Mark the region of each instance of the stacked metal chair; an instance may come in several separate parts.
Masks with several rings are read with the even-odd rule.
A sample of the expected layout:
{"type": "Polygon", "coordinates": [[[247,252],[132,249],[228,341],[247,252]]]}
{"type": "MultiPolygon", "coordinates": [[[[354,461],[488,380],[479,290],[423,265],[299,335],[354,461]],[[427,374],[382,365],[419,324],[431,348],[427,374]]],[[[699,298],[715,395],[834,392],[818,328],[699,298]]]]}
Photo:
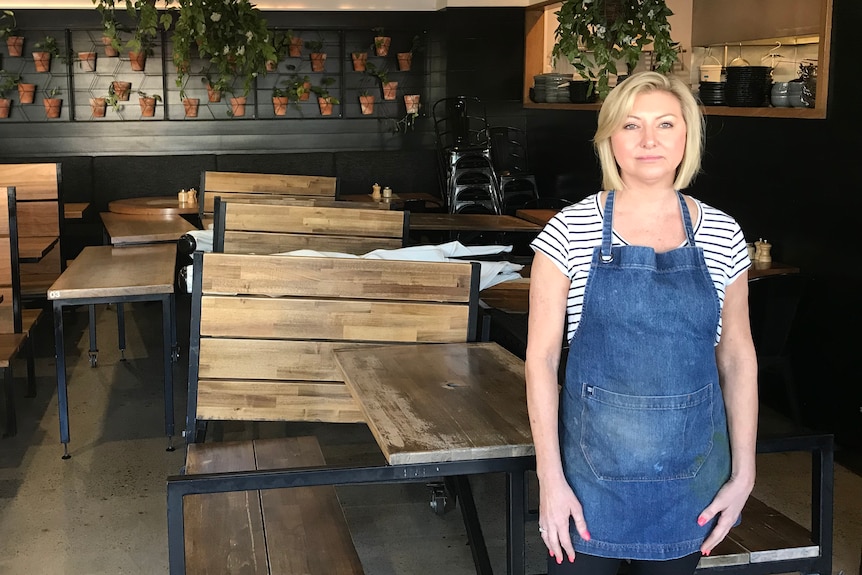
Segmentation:
{"type": "Polygon", "coordinates": [[[440,177],[443,188],[442,196],[447,199],[448,212],[453,213],[481,213],[502,214],[502,199],[492,159],[489,137],[489,128],[484,105],[477,97],[458,96],[438,100],[433,107],[433,112],[440,177]]]}
{"type": "Polygon", "coordinates": [[[525,131],[518,128],[506,126],[488,128],[488,139],[490,144],[492,163],[494,167],[500,192],[503,213],[513,215],[517,209],[538,199],[538,192],[535,177],[531,172],[527,156],[526,135],[525,131]]]}

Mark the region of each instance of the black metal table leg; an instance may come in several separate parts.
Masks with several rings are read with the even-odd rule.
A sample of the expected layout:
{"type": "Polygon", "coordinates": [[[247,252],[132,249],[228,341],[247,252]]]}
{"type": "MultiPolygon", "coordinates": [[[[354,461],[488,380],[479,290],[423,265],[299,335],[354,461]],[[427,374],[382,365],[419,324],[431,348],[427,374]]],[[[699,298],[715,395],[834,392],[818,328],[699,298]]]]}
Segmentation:
{"type": "Polygon", "coordinates": [[[89,325],[88,329],[89,333],[89,340],[90,344],[89,353],[89,359],[91,367],[96,367],[97,363],[97,356],[98,352],[97,345],[96,320],[95,313],[95,304],[88,304],[89,325]]]}
{"type": "Polygon", "coordinates": [[[478,575],[493,574],[489,556],[468,477],[460,475],[451,477],[451,481],[455,487],[458,501],[460,506],[476,571],[478,575]]]}
{"type": "MultiPolygon", "coordinates": [[[[64,448],[63,459],[69,459],[68,446],[70,439],[69,429],[68,400],[66,378],[64,340],[63,319],[62,311],[63,305],[61,301],[54,300],[53,305],[55,349],[55,358],[58,392],[58,399],[60,430],[60,438],[64,448]]],[[[91,330],[93,326],[92,319],[94,315],[92,304],[91,307],[91,330]]],[[[92,349],[94,336],[91,331],[91,347],[92,349]]]]}
{"type": "Polygon", "coordinates": [[[526,499],[525,470],[515,470],[506,473],[507,483],[507,539],[509,543],[508,548],[508,575],[525,573],[525,531],[526,499]]]}
{"type": "Polygon", "coordinates": [[[173,451],[172,438],[174,434],[173,384],[173,352],[174,344],[173,333],[174,325],[172,310],[173,294],[162,297],[163,352],[164,375],[165,432],[168,438],[168,444],[167,451],[173,451]]]}
{"type": "Polygon", "coordinates": [[[124,304],[120,302],[116,303],[117,310],[118,332],[118,347],[120,354],[120,360],[125,362],[125,350],[126,346],[125,331],[125,323],[124,304]]]}

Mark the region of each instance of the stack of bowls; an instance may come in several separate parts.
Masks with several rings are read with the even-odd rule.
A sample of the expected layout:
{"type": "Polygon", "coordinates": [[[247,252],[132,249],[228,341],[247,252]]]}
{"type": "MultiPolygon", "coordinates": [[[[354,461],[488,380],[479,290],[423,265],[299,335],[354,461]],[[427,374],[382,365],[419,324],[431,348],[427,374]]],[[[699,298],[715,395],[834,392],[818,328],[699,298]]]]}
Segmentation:
{"type": "Polygon", "coordinates": [[[771,78],[772,68],[768,66],[728,66],[727,71],[727,80],[725,88],[725,99],[728,106],[745,107],[763,107],[768,105],[772,83],[771,78]]]}
{"type": "Polygon", "coordinates": [[[771,96],[770,98],[772,106],[777,107],[790,107],[791,105],[789,97],[789,82],[775,82],[772,87],[771,92],[771,96]]]}
{"type": "Polygon", "coordinates": [[[788,82],[788,89],[787,93],[789,105],[793,107],[808,107],[803,95],[804,82],[801,79],[788,82]]]}
{"type": "Polygon", "coordinates": [[[726,82],[707,82],[701,81],[699,87],[699,98],[704,105],[711,106],[721,106],[726,105],[725,92],[726,82]]]}
{"type": "Polygon", "coordinates": [[[569,103],[568,83],[572,80],[572,74],[547,73],[534,76],[534,97],[536,102],[559,103],[569,103]]]}

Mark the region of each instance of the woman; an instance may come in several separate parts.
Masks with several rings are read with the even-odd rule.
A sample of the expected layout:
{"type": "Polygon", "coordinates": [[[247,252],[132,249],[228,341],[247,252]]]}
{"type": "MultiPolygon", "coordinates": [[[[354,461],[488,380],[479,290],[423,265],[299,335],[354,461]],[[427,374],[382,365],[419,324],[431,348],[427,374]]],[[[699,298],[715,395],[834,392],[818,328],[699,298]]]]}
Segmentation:
{"type": "Polygon", "coordinates": [[[615,575],[621,560],[632,560],[631,573],[693,574],[701,555],[708,555],[735,524],[754,484],[757,407],[756,359],[748,322],[747,249],[741,230],[730,216],[676,191],[686,187],[699,169],[704,119],[687,86],[663,75],[647,72],[633,75],[613,90],[602,106],[594,142],[602,166],[604,191],[559,212],[534,241],[526,370],[528,406],[536,451],[540,496],[539,531],[550,553],[549,573],[615,575]],[[556,381],[565,325],[569,351],[562,391],[556,381]]]}

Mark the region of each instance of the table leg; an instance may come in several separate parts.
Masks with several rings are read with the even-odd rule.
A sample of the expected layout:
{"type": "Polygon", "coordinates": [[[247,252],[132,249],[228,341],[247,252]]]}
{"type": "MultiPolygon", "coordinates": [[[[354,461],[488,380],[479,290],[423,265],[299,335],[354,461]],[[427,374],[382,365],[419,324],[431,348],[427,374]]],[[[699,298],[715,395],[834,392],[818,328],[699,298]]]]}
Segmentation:
{"type": "Polygon", "coordinates": [[[451,478],[456,490],[457,497],[461,510],[477,574],[482,575],[486,574],[491,575],[492,569],[489,556],[468,477],[460,475],[451,478]]]}
{"type": "Polygon", "coordinates": [[[523,575],[525,571],[525,528],[526,506],[526,483],[524,470],[520,469],[507,472],[507,529],[508,575],[523,575]]]}
{"type": "Polygon", "coordinates": [[[173,317],[172,310],[173,294],[162,298],[163,342],[164,382],[165,424],[165,429],[168,440],[168,444],[167,451],[173,451],[172,438],[174,434],[173,382],[173,363],[172,354],[174,345],[174,340],[172,335],[173,317]]]}
{"type": "Polygon", "coordinates": [[[118,333],[118,348],[120,352],[120,360],[125,362],[125,355],[124,355],[126,346],[125,333],[125,323],[124,304],[120,302],[116,303],[117,309],[118,333]]]}
{"type": "Polygon", "coordinates": [[[97,345],[96,322],[95,311],[95,304],[88,304],[89,326],[89,338],[90,346],[88,355],[91,367],[96,367],[97,363],[97,356],[98,352],[97,345]]]}
{"type": "MultiPolygon", "coordinates": [[[[70,440],[68,410],[68,401],[66,379],[62,306],[61,302],[54,300],[53,305],[55,349],[55,358],[58,392],[58,404],[61,442],[64,447],[63,459],[69,459],[68,444],[70,440]]],[[[91,328],[93,314],[91,310],[91,328]]]]}
{"type": "Polygon", "coordinates": [[[170,294],[171,314],[171,331],[172,353],[172,359],[174,362],[178,361],[180,351],[178,345],[176,323],[177,316],[176,305],[176,294],[170,294]]]}

